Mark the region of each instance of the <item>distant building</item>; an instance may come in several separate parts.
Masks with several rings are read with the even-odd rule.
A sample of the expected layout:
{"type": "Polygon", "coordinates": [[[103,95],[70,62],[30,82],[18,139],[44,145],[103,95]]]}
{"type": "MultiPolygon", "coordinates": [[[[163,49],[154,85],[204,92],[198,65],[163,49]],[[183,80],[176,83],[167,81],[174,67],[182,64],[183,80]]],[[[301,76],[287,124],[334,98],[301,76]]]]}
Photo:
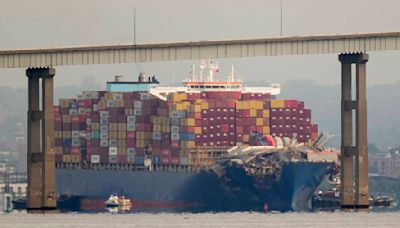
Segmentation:
{"type": "Polygon", "coordinates": [[[370,169],[372,172],[377,174],[381,176],[400,178],[400,155],[399,151],[395,151],[394,153],[379,153],[373,156],[369,157],[369,161],[370,169]]]}

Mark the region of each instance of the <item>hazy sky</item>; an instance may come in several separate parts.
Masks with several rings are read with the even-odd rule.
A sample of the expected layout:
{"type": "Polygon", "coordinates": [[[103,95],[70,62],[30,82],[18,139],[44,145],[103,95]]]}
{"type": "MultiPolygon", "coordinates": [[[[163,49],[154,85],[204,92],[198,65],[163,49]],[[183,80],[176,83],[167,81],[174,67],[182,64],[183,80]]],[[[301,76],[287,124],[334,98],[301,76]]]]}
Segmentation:
{"type": "MultiPolygon", "coordinates": [[[[133,43],[133,8],[136,7],[137,30],[136,39],[137,43],[223,39],[229,39],[280,36],[280,0],[250,0],[246,1],[232,0],[81,0],[0,0],[0,49],[57,47],[64,46],[133,43]]],[[[400,1],[396,0],[283,0],[283,35],[310,35],[400,31],[400,1]]],[[[221,74],[226,75],[230,64],[234,63],[239,74],[249,81],[261,81],[283,83],[288,80],[299,79],[312,79],[325,84],[340,84],[340,66],[336,55],[313,55],[311,56],[294,56],[235,59],[225,59],[219,61],[222,69],[221,74]]],[[[126,80],[133,80],[140,71],[158,75],[163,83],[178,82],[187,77],[191,64],[198,61],[180,61],[176,62],[132,64],[57,67],[56,86],[67,85],[79,85],[83,77],[90,76],[96,78],[96,83],[103,84],[107,80],[112,80],[114,75],[123,75],[126,80]]],[[[400,52],[371,52],[368,64],[368,84],[392,83],[399,81],[400,69],[400,52]]],[[[27,82],[24,76],[24,69],[0,69],[1,85],[17,87],[26,87],[27,82]]]]}

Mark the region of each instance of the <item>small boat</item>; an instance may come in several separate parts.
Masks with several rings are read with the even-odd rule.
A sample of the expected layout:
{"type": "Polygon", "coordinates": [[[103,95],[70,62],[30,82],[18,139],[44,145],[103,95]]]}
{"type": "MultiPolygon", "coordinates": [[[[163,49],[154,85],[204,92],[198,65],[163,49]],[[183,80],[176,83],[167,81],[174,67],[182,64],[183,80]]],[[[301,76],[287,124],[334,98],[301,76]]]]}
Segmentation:
{"type": "Polygon", "coordinates": [[[125,199],[125,197],[124,196],[120,196],[112,194],[110,196],[105,203],[106,207],[131,207],[131,203],[130,199],[125,199]]]}

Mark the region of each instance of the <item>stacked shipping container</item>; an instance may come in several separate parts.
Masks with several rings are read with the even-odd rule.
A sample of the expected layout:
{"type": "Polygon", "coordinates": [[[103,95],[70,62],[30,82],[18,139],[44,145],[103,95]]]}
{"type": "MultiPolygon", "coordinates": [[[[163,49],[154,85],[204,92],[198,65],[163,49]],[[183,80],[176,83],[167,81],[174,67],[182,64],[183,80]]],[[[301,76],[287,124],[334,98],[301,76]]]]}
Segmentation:
{"type": "Polygon", "coordinates": [[[269,94],[255,93],[242,93],[238,91],[215,91],[184,93],[170,93],[165,101],[159,99],[146,92],[84,92],[75,99],[60,99],[59,106],[55,106],[55,146],[57,162],[76,163],[83,161],[90,163],[132,164],[143,165],[145,161],[145,155],[151,155],[153,164],[196,165],[204,166],[211,165],[214,157],[218,156],[223,151],[239,143],[246,143],[250,141],[250,135],[255,132],[264,135],[270,134],[274,136],[289,137],[296,135],[299,142],[306,142],[310,139],[316,139],[318,132],[318,126],[311,123],[311,111],[304,108],[304,103],[296,100],[270,100],[269,94]]]}

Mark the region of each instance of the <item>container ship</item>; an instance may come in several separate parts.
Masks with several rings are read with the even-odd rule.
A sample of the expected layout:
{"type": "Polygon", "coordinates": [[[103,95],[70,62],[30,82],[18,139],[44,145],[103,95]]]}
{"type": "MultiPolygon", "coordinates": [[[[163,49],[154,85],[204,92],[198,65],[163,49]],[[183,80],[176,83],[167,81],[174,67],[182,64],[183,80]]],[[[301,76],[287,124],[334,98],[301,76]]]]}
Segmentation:
{"type": "Polygon", "coordinates": [[[337,153],[323,151],[314,144],[318,137],[318,125],[311,122],[311,110],[305,108],[302,101],[277,99],[281,86],[274,84],[269,87],[247,87],[236,77],[234,67],[225,81],[216,79],[219,69],[218,64],[210,60],[201,64],[197,73],[194,65],[189,77],[181,87],[161,87],[155,76],[149,77],[141,73],[136,81],[123,81],[121,76],[116,76],[115,81],[107,82],[107,91],[84,91],[75,98],[60,99],[58,105],[54,106],[56,168],[56,187],[61,203],[70,207],[82,209],[104,204],[110,194],[122,192],[125,197],[131,199],[134,208],[144,208],[165,211],[236,211],[269,209],[282,211],[310,209],[310,199],[321,182],[334,171],[337,159],[337,153]]]}

